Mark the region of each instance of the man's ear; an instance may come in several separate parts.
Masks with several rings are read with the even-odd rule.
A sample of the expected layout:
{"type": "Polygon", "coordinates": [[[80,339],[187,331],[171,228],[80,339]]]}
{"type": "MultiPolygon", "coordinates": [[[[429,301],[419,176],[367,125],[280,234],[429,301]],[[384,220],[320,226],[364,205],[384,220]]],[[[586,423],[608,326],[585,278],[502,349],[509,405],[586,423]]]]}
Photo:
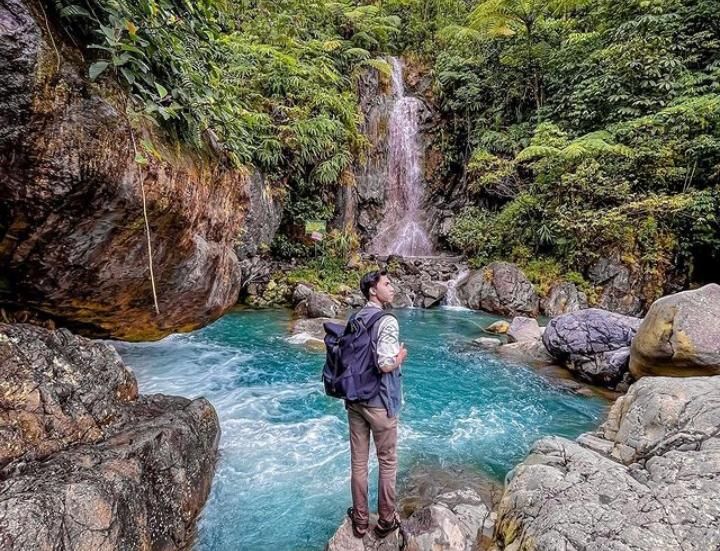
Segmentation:
{"type": "Polygon", "coordinates": [[[376,290],[374,288],[370,288],[369,290],[369,294],[374,295],[376,295],[376,290]]]}

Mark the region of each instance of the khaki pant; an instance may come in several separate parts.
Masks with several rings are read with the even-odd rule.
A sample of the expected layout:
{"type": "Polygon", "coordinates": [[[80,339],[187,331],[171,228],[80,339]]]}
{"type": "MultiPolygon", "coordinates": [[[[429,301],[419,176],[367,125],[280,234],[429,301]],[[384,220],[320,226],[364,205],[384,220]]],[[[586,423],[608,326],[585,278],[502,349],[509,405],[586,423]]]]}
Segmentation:
{"type": "Polygon", "coordinates": [[[385,408],[371,408],[355,404],[348,404],[348,413],[351,454],[351,486],[355,523],[360,526],[369,525],[368,494],[368,469],[370,434],[372,432],[379,465],[378,510],[380,519],[385,523],[391,523],[395,515],[397,456],[397,417],[388,417],[385,408]]]}

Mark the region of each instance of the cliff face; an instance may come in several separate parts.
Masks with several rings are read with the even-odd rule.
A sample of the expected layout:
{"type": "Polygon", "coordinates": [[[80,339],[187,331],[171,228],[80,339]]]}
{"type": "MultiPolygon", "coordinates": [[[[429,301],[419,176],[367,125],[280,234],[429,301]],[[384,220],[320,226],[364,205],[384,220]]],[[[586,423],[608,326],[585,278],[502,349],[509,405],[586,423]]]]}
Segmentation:
{"type": "Polygon", "coordinates": [[[140,127],[132,131],[124,112],[124,95],[111,84],[101,86],[88,82],[79,52],[61,41],[60,33],[53,33],[39,5],[19,0],[0,0],[0,198],[0,290],[4,289],[4,301],[31,307],[91,335],[131,339],[155,339],[175,331],[191,330],[216,318],[236,302],[240,287],[236,244],[247,247],[246,210],[264,182],[261,176],[230,168],[178,150],[140,127]],[[160,315],[154,313],[142,203],[141,181],[145,187],[160,315]],[[150,156],[149,165],[141,167],[133,160],[143,138],[150,138],[160,153],[160,159],[150,156]]]}
{"type": "MultiPolygon", "coordinates": [[[[390,181],[389,168],[390,129],[392,113],[397,99],[393,97],[391,78],[371,68],[360,75],[357,85],[358,100],[363,119],[361,130],[370,145],[364,156],[356,161],[354,170],[355,184],[340,187],[336,202],[334,225],[340,227],[349,225],[357,229],[364,243],[370,241],[376,234],[385,210],[386,192],[390,181]]],[[[450,220],[468,201],[466,190],[459,187],[459,179],[453,174],[448,174],[443,164],[442,144],[445,122],[442,118],[432,85],[431,68],[411,58],[403,60],[403,77],[405,93],[419,100],[421,106],[418,113],[419,139],[422,153],[420,160],[424,190],[422,205],[427,218],[429,232],[433,242],[443,244],[450,226],[450,220]]]]}
{"type": "Polygon", "coordinates": [[[166,550],[187,548],[194,536],[196,518],[208,497],[214,472],[220,433],[218,418],[212,406],[203,398],[193,400],[163,395],[139,396],[135,378],[111,346],[73,335],[65,329],[50,331],[25,324],[9,325],[0,323],[0,502],[0,548],[7,550],[44,549],[166,550]]]}

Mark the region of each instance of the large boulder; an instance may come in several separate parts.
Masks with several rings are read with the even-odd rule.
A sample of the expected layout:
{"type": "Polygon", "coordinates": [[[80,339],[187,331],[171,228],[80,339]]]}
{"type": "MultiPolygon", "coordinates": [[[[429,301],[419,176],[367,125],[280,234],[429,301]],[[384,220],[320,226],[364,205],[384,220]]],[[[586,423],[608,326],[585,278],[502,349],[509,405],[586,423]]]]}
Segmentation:
{"type": "Polygon", "coordinates": [[[513,319],[507,332],[508,342],[513,343],[521,341],[528,341],[541,339],[542,333],[541,329],[536,319],[519,316],[513,319]]]}
{"type": "MultiPolygon", "coordinates": [[[[248,206],[269,187],[260,174],[230,168],[223,160],[201,159],[164,140],[151,126],[130,127],[125,112],[126,97],[109,76],[101,84],[88,81],[86,64],[65,36],[47,34],[54,28],[51,10],[46,20],[34,1],[8,0],[0,4],[0,198],[0,282],[12,302],[21,303],[88,334],[134,340],[157,339],[172,332],[192,330],[217,318],[237,302],[241,281],[235,241],[242,235],[243,250],[253,251],[253,239],[268,240],[276,227],[276,219],[260,232],[248,231],[248,206]],[[143,206],[146,202],[159,312],[154,311],[143,206]],[[142,167],[133,160],[144,139],[152,142],[162,158],[147,154],[148,164],[142,167]]],[[[268,210],[280,208],[267,199],[268,210]]]]}
{"type": "Polygon", "coordinates": [[[647,375],[665,375],[684,376],[720,374],[720,285],[710,284],[696,290],[686,291],[664,297],[653,303],[639,328],[632,345],[630,361],[630,369],[634,377],[638,378],[647,375]]]}
{"type": "Polygon", "coordinates": [[[720,377],[678,379],[655,377],[643,379],[631,386],[630,391],[613,405],[609,418],[597,433],[583,435],[575,442],[562,438],[543,438],[536,443],[527,458],[508,475],[504,494],[498,509],[496,540],[501,549],[543,550],[578,549],[601,551],[609,549],[647,551],[683,549],[701,551],[720,548],[720,439],[717,428],[720,423],[720,377]]]}
{"type": "Polygon", "coordinates": [[[479,309],[489,312],[507,316],[523,315],[533,317],[537,317],[539,313],[539,298],[532,284],[526,277],[515,265],[504,262],[493,262],[484,268],[471,273],[468,278],[457,285],[457,295],[462,304],[473,309],[479,309]]]}
{"type": "Polygon", "coordinates": [[[553,318],[548,324],[542,337],[543,343],[552,356],[565,365],[582,379],[595,384],[613,387],[621,381],[628,369],[628,348],[642,320],[641,319],[593,308],[578,311],[553,318]]]}
{"type": "Polygon", "coordinates": [[[0,541],[6,550],[45,549],[105,549],[110,550],[179,548],[190,544],[194,536],[194,522],[210,492],[219,438],[219,422],[212,406],[204,399],[191,400],[161,395],[138,397],[135,379],[111,346],[78,337],[65,330],[51,332],[34,326],[0,324],[0,523],[0,541]]]}
{"type": "Polygon", "coordinates": [[[602,287],[602,292],[597,307],[626,315],[637,316],[643,312],[643,305],[640,297],[641,293],[642,281],[638,274],[633,272],[624,264],[618,260],[611,258],[601,258],[588,270],[588,277],[594,284],[602,287]]]}
{"type": "Polygon", "coordinates": [[[578,290],[575,284],[567,282],[553,284],[547,296],[541,300],[541,310],[546,316],[553,317],[587,308],[588,304],[586,295],[578,290]]]}

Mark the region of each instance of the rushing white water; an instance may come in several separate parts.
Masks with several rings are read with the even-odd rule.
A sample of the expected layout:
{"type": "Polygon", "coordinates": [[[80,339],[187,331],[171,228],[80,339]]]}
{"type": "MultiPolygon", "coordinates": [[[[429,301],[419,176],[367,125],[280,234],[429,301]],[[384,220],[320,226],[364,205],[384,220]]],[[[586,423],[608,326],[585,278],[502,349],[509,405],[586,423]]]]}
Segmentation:
{"type": "Polygon", "coordinates": [[[463,307],[457,295],[457,285],[467,277],[469,273],[469,269],[464,269],[459,272],[457,276],[448,282],[448,287],[445,299],[445,306],[453,308],[463,308],[463,307]]]}
{"type": "Polygon", "coordinates": [[[421,161],[422,149],[418,129],[418,121],[421,103],[417,98],[405,95],[404,89],[402,60],[391,57],[393,94],[395,101],[389,124],[389,141],[388,176],[386,192],[384,217],[369,248],[370,252],[382,255],[396,254],[404,256],[428,256],[433,254],[433,247],[426,228],[425,214],[422,208],[423,188],[423,181],[421,161]]]}

